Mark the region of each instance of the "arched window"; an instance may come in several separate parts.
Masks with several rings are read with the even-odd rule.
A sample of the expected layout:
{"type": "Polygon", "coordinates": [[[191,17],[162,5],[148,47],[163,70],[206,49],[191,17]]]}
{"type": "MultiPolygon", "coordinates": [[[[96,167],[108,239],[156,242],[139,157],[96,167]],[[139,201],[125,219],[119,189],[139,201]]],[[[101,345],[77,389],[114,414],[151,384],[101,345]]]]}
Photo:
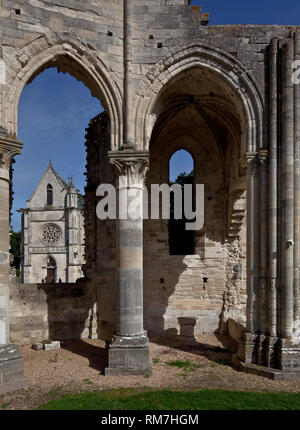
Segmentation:
{"type": "Polygon", "coordinates": [[[49,183],[47,186],[47,204],[48,206],[52,206],[53,204],[53,188],[49,183]]]}
{"type": "Polygon", "coordinates": [[[169,247],[170,255],[194,255],[194,231],[186,230],[186,222],[191,222],[194,220],[186,220],[184,212],[184,184],[194,184],[194,163],[193,158],[190,153],[185,150],[179,150],[173,154],[170,160],[170,173],[169,177],[170,185],[176,183],[182,186],[182,212],[183,216],[182,219],[174,219],[174,193],[171,193],[171,214],[169,224],[169,247]]]}

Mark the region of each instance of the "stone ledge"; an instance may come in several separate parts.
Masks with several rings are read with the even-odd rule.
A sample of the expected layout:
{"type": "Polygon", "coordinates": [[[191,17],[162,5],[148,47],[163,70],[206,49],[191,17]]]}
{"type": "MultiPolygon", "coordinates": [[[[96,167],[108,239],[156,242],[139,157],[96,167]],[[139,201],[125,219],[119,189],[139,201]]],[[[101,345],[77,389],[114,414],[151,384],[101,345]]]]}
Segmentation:
{"type": "Polygon", "coordinates": [[[255,364],[249,363],[245,363],[241,361],[237,354],[232,356],[232,361],[235,367],[247,373],[268,378],[274,380],[278,381],[283,380],[300,380],[300,372],[296,372],[290,371],[288,372],[262,366],[255,364]]]}

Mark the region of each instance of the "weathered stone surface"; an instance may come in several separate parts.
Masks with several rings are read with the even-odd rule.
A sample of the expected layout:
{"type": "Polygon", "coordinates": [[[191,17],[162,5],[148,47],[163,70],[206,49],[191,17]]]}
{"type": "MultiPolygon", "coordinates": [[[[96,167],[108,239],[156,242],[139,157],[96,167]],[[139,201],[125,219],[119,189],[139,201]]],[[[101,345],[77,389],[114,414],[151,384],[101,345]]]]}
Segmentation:
{"type": "Polygon", "coordinates": [[[228,332],[229,336],[237,342],[239,342],[243,334],[243,333],[246,329],[244,325],[238,322],[231,318],[229,318],[228,321],[228,332]]]}
{"type": "Polygon", "coordinates": [[[11,338],[17,345],[29,345],[40,342],[45,339],[56,339],[61,340],[86,338],[90,336],[93,330],[95,331],[95,321],[91,321],[92,311],[92,296],[85,282],[77,284],[57,284],[53,285],[39,284],[21,284],[14,280],[10,286],[10,332],[11,338]]]}
{"type": "Polygon", "coordinates": [[[144,336],[120,337],[115,335],[109,348],[108,362],[108,366],[105,370],[105,375],[110,376],[140,375],[150,374],[152,372],[151,367],[151,362],[149,350],[149,344],[148,339],[144,336]]]}
{"type": "Polygon", "coordinates": [[[35,343],[33,344],[32,345],[32,349],[36,351],[39,351],[43,349],[43,343],[35,343]]]}
{"type": "Polygon", "coordinates": [[[28,380],[24,378],[24,361],[18,349],[12,345],[5,347],[0,347],[0,394],[3,394],[7,392],[13,391],[27,387],[29,382],[28,380]]]}
{"type": "Polygon", "coordinates": [[[43,346],[46,352],[47,351],[48,351],[60,349],[60,341],[54,341],[48,342],[50,341],[45,341],[43,342],[43,346]]]}
{"type": "Polygon", "coordinates": [[[0,48],[2,65],[0,104],[0,231],[0,344],[9,344],[8,300],[9,294],[9,207],[11,203],[11,160],[23,147],[17,140],[17,107],[23,87],[49,65],[82,80],[107,111],[93,119],[87,132],[87,178],[85,216],[86,241],[85,292],[82,297],[79,284],[73,300],[61,285],[61,294],[34,291],[31,297],[21,288],[12,304],[11,333],[22,338],[38,339],[55,334],[56,340],[65,336],[98,336],[110,342],[115,331],[123,341],[128,335],[129,343],[113,342],[109,350],[109,372],[146,372],[150,365],[148,346],[134,342],[145,327],[151,334],[179,332],[178,318],[197,318],[195,333],[222,331],[229,318],[246,323],[246,331],[241,335],[238,357],[250,368],[263,364],[260,369],[277,368],[290,377],[298,372],[300,324],[299,288],[300,236],[299,226],[300,200],[299,149],[297,143],[300,139],[300,104],[298,87],[292,84],[293,60],[300,60],[300,26],[259,26],[251,25],[207,26],[208,15],[199,8],[190,7],[187,0],[158,0],[130,1],[90,0],[83,2],[60,0],[54,2],[5,0],[1,4],[0,48]],[[183,148],[191,152],[195,162],[194,180],[205,185],[205,226],[194,234],[194,253],[190,255],[170,255],[168,222],[163,219],[139,221],[131,228],[113,220],[99,221],[95,214],[98,201],[96,190],[100,183],[115,184],[117,176],[110,163],[111,154],[130,178],[141,160],[150,160],[150,171],[142,175],[148,186],[169,182],[169,160],[173,153],[183,148]]]}

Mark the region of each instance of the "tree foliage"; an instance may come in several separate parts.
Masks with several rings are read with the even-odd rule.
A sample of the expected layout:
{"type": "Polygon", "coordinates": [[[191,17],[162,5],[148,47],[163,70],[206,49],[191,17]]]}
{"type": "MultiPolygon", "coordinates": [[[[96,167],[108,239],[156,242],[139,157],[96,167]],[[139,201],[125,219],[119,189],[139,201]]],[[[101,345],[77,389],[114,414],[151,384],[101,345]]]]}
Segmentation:
{"type": "Polygon", "coordinates": [[[14,259],[12,263],[12,266],[19,270],[20,266],[20,262],[21,242],[21,232],[15,232],[11,231],[10,234],[10,253],[13,255],[14,259]]]}
{"type": "Polygon", "coordinates": [[[186,184],[193,184],[194,178],[194,170],[193,170],[189,173],[183,172],[178,175],[174,183],[181,184],[179,185],[183,186],[186,184]]]}

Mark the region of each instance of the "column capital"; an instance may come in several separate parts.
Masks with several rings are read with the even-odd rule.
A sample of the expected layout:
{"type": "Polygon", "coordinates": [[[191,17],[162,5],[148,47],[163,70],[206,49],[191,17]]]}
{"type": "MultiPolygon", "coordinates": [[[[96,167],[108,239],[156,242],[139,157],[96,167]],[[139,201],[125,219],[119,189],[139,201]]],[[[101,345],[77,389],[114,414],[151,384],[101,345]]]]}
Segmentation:
{"type": "Polygon", "coordinates": [[[265,166],[267,163],[269,159],[269,151],[266,149],[260,149],[258,154],[259,162],[261,166],[265,166]]]}
{"type": "Polygon", "coordinates": [[[135,184],[139,185],[144,183],[149,166],[149,152],[143,151],[110,151],[108,155],[110,163],[114,166],[117,180],[121,176],[126,177],[128,182],[128,186],[135,184]]]}
{"type": "Polygon", "coordinates": [[[246,153],[240,160],[240,166],[243,173],[244,174],[249,175],[253,175],[257,174],[258,167],[259,163],[259,159],[258,154],[257,152],[253,153],[246,153]]]}
{"type": "Polygon", "coordinates": [[[23,146],[23,143],[14,139],[0,137],[0,167],[9,168],[14,157],[17,155],[21,154],[21,150],[23,146]]]}

